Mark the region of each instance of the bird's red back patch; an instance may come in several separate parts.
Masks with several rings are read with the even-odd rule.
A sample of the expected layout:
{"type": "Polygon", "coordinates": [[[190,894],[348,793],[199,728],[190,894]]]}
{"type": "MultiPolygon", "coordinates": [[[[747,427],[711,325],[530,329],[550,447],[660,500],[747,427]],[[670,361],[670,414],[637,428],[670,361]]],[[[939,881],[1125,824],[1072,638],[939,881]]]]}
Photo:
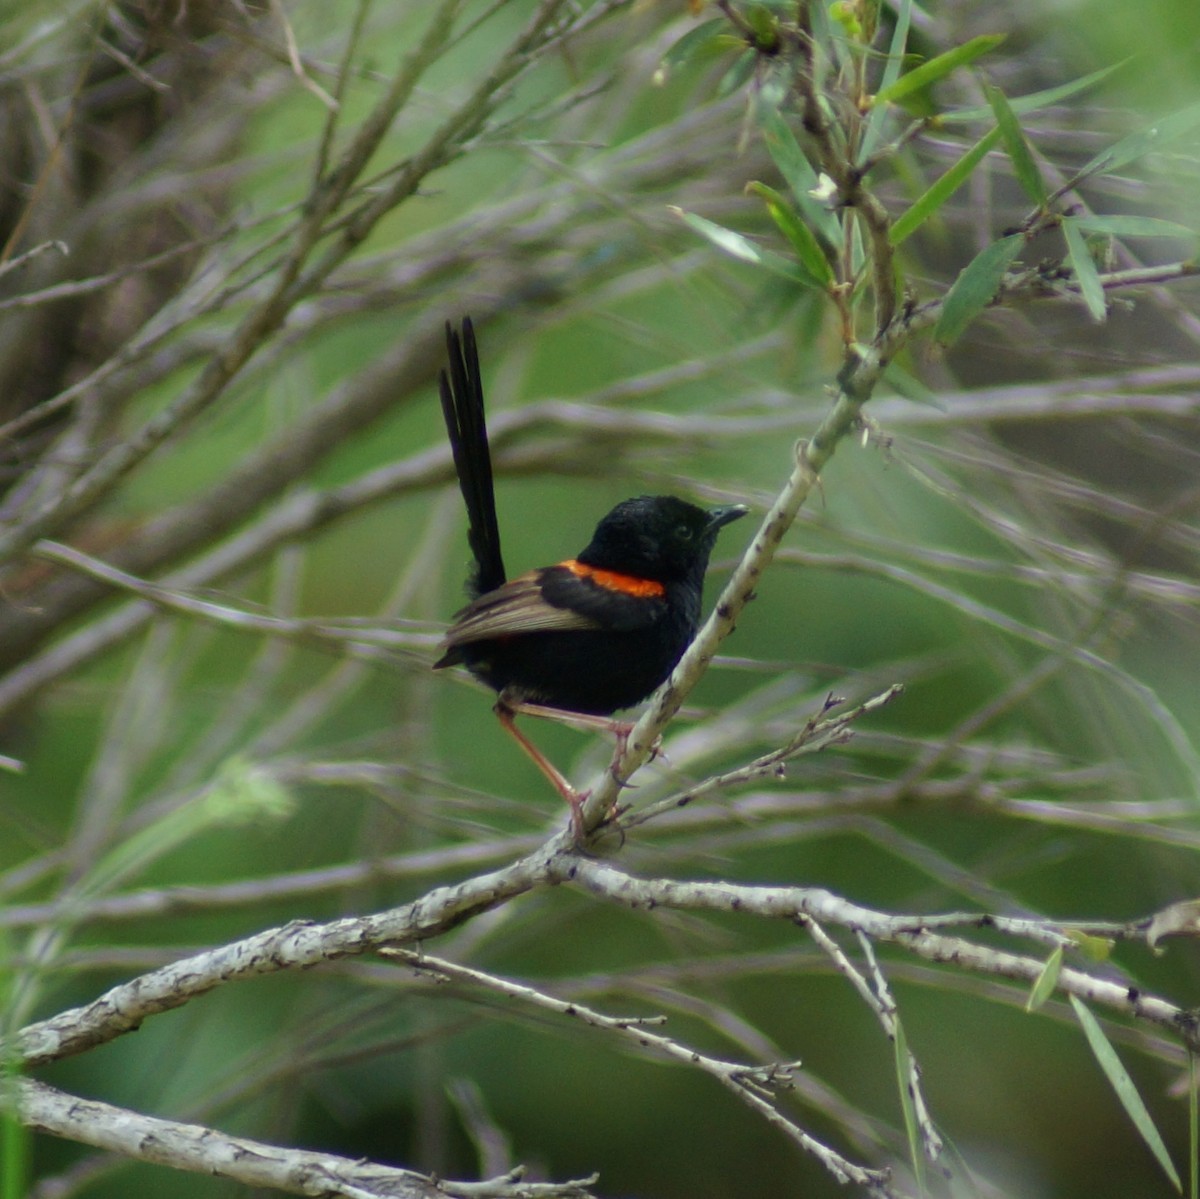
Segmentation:
{"type": "Polygon", "coordinates": [[[587,579],[605,589],[640,598],[657,598],[665,595],[665,586],[660,582],[621,573],[592,567],[572,558],[559,564],[578,578],[587,579]]]}

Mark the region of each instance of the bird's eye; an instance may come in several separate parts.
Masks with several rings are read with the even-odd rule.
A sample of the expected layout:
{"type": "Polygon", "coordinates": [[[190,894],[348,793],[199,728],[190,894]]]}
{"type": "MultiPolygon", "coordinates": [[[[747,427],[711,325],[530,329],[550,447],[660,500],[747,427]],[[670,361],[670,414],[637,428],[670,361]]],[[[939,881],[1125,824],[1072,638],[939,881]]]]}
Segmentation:
{"type": "Polygon", "coordinates": [[[694,534],[692,528],[687,525],[682,524],[676,527],[675,534],[676,541],[687,542],[691,540],[694,534]]]}

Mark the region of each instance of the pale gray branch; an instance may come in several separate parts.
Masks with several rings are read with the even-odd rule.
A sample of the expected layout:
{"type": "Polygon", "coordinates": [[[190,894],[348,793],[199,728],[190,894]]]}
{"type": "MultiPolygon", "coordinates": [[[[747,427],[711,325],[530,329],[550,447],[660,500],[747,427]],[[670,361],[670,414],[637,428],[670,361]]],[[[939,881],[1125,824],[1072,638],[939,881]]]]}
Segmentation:
{"type": "Polygon", "coordinates": [[[15,1082],[18,1114],[29,1128],[148,1162],[231,1180],[242,1184],[324,1199],[547,1199],[589,1199],[594,1178],[562,1183],[528,1183],[519,1169],[499,1178],[478,1182],[439,1179],[405,1169],[230,1136],[210,1127],[148,1116],[102,1102],[74,1096],[34,1080],[20,1079],[15,1082]]]}

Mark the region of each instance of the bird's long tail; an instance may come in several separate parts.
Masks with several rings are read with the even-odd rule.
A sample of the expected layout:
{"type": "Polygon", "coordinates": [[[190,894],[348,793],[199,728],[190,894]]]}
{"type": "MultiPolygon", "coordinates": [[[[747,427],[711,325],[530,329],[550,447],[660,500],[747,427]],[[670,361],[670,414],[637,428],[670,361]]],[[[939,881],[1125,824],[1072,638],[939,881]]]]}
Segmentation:
{"type": "Polygon", "coordinates": [[[492,466],[485,420],[483,390],[474,332],[470,318],[463,318],[461,336],[446,322],[449,374],[444,370],[438,375],[442,407],[456,470],[469,519],[468,539],[476,564],[470,587],[476,595],[492,590],[505,582],[507,577],[502,558],[495,504],[492,466]]]}

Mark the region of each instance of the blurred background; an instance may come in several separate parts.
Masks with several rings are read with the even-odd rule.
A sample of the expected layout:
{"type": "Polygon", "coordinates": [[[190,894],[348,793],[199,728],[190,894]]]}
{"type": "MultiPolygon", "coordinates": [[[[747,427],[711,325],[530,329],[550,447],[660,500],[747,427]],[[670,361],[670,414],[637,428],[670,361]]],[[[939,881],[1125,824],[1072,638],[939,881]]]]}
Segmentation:
{"type": "MultiPolygon", "coordinates": [[[[491,695],[460,673],[429,671],[440,631],[462,601],[469,552],[436,397],[445,320],[475,318],[492,423],[505,557],[513,573],[575,553],[613,502],[644,491],[767,508],[826,409],[845,347],[833,309],[821,295],[722,254],[670,211],[680,207],[787,252],[747,182],[784,188],[753,119],[765,72],[733,49],[662,63],[681,36],[720,12],[664,1],[558,6],[559,37],[535,26],[548,3],[142,2],[14,3],[0,15],[0,533],[21,529],[0,576],[0,752],[22,768],[0,771],[0,946],[8,1027],[66,1009],[156,965],[294,919],[368,913],[512,860],[565,822],[565,809],[495,723],[491,695]],[[62,543],[198,604],[171,613],[63,561],[62,543]],[[391,89],[395,111],[375,145],[370,122],[391,89]],[[321,209],[360,146],[365,156],[334,205],[321,209]]],[[[1198,285],[1153,269],[1193,257],[1194,240],[1178,237],[1096,243],[1100,270],[1146,272],[1144,286],[1113,289],[1104,324],[1061,288],[987,312],[948,350],[916,336],[869,407],[870,435],[843,444],[752,603],[633,796],[644,804],[783,744],[832,692],[856,702],[903,681],[905,695],[858,726],[854,741],[631,831],[616,860],[643,875],[818,886],[890,912],[967,910],[1128,921],[1198,892],[1198,285]]],[[[376,962],[348,961],[221,989],[103,1048],[38,1073],[65,1090],[223,1131],[471,1178],[523,1161],[538,1178],[599,1177],[603,1196],[844,1195],[823,1169],[705,1077],[618,1050],[595,1033],[376,962]]],[[[794,927],[706,916],[630,913],[558,887],[474,920],[431,950],[618,1014],[667,1012],[673,1035],[720,1057],[804,1061],[791,1116],[854,1160],[903,1167],[906,1149],[891,1048],[847,983],[794,927]]],[[[1117,140],[1168,118],[1161,146],[1067,194],[1065,206],[1195,224],[1199,9],[1181,0],[1115,8],[1101,3],[950,3],[913,6],[910,51],[929,58],[982,33],[1006,33],[1003,45],[920,100],[943,114],[870,179],[894,216],[994,124],[980,82],[1018,98],[1097,74],[1091,85],[1020,115],[1052,189],[1117,140]]],[[[927,965],[894,950],[883,956],[938,1126],[977,1176],[956,1193],[1059,1197],[1172,1193],[1062,1003],[1026,1014],[1024,989],[927,965]]],[[[939,298],[972,257],[1028,214],[1008,159],[997,150],[898,256],[914,303],[939,298]]],[[[241,1189],[40,1137],[29,1143],[32,1196],[209,1195],[241,1189]]],[[[1188,1147],[1181,1047],[1119,1021],[1108,1028],[1181,1169],[1188,1147]]],[[[1087,967],[1191,1007],[1200,981],[1196,949],[1180,941],[1159,957],[1133,945],[1087,967]]],[[[584,786],[607,762],[609,746],[566,729],[534,727],[536,741],[584,786]]],[[[722,535],[707,598],[753,534],[750,517],[722,535]]],[[[1062,239],[1050,232],[1021,255],[1027,265],[1063,259],[1062,239]]]]}

